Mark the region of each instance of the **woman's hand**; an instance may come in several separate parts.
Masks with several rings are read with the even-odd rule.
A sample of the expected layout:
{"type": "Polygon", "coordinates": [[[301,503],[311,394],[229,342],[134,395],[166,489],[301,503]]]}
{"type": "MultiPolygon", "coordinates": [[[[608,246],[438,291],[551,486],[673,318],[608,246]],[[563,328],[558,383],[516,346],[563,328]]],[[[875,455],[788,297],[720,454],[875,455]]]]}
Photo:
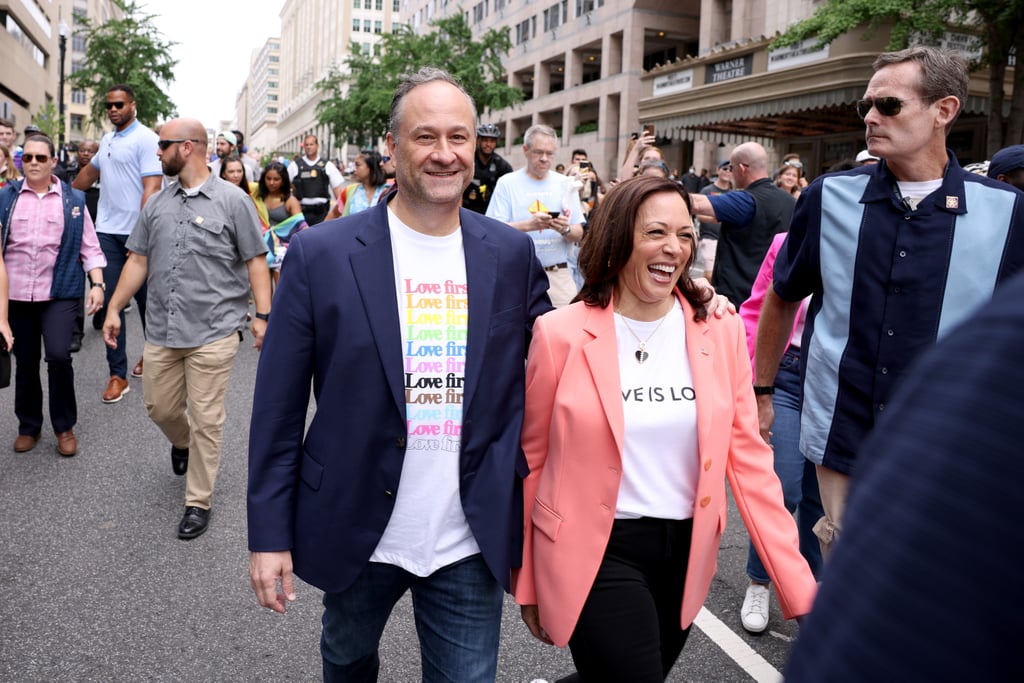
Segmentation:
{"type": "Polygon", "coordinates": [[[553,645],[553,642],[541,626],[539,620],[539,611],[537,605],[521,605],[521,615],[524,622],[534,637],[549,645],[553,645]]]}

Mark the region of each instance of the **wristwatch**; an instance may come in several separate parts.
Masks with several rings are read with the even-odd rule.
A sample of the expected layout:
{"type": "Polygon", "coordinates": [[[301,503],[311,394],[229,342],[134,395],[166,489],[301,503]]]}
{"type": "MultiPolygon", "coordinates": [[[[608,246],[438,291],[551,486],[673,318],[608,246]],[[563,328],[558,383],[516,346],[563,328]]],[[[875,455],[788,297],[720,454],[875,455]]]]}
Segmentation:
{"type": "Polygon", "coordinates": [[[105,283],[106,282],[92,282],[90,286],[94,288],[97,287],[104,291],[106,290],[105,283]]]}
{"type": "Polygon", "coordinates": [[[255,313],[254,314],[255,318],[268,322],[269,320],[270,313],[261,313],[257,312],[255,313]]]}

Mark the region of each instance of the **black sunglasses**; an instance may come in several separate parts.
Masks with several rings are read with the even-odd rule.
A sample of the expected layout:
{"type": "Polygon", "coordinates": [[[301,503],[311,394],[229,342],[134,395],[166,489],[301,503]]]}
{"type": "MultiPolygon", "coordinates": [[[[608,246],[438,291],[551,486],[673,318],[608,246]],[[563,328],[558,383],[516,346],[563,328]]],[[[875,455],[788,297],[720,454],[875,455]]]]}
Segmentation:
{"type": "Polygon", "coordinates": [[[196,139],[163,139],[158,141],[158,146],[161,151],[165,151],[172,145],[181,143],[186,142],[190,142],[197,143],[200,141],[196,139]]]}
{"type": "MultiPolygon", "coordinates": [[[[863,120],[867,116],[873,106],[882,116],[893,117],[900,113],[903,105],[912,100],[902,100],[896,97],[883,97],[879,98],[867,98],[857,101],[856,106],[857,113],[863,120]]],[[[921,99],[919,98],[910,98],[913,99],[921,99]]]]}
{"type": "Polygon", "coordinates": [[[23,152],[22,157],[23,164],[25,162],[31,162],[35,161],[39,163],[46,163],[52,158],[48,155],[40,154],[24,154],[23,152]]]}
{"type": "Polygon", "coordinates": [[[123,101],[106,101],[105,104],[106,109],[121,109],[125,107],[127,103],[123,101]]]}

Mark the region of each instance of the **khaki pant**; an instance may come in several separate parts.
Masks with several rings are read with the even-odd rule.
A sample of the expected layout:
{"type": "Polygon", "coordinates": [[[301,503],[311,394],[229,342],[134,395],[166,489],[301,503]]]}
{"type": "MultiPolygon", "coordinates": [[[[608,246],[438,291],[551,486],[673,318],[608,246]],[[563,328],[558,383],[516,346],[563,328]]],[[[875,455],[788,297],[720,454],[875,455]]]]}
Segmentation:
{"type": "Polygon", "coordinates": [[[819,465],[816,465],[818,484],[824,515],[815,525],[813,530],[818,539],[821,546],[823,560],[827,561],[841,533],[843,513],[846,505],[850,486],[850,476],[819,465]]]}
{"type": "Polygon", "coordinates": [[[219,464],[223,426],[225,419],[225,397],[231,369],[240,344],[237,332],[222,339],[196,348],[172,349],[146,342],[144,352],[143,398],[148,415],[176,448],[189,448],[189,465],[186,477],[186,505],[209,509],[219,464]]]}
{"type": "Polygon", "coordinates": [[[568,267],[560,267],[554,270],[545,269],[549,282],[549,287],[548,294],[553,306],[557,308],[565,306],[569,304],[578,292],[575,282],[568,267]]]}

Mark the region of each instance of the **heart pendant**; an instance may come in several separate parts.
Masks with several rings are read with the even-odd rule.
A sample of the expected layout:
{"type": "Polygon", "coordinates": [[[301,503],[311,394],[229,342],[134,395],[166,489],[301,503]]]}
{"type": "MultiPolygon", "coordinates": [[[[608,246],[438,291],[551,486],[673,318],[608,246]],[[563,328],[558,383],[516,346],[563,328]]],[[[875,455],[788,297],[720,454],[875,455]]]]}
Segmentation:
{"type": "Polygon", "coordinates": [[[636,359],[639,364],[643,364],[649,357],[649,355],[646,351],[642,350],[636,350],[635,355],[636,359]]]}

